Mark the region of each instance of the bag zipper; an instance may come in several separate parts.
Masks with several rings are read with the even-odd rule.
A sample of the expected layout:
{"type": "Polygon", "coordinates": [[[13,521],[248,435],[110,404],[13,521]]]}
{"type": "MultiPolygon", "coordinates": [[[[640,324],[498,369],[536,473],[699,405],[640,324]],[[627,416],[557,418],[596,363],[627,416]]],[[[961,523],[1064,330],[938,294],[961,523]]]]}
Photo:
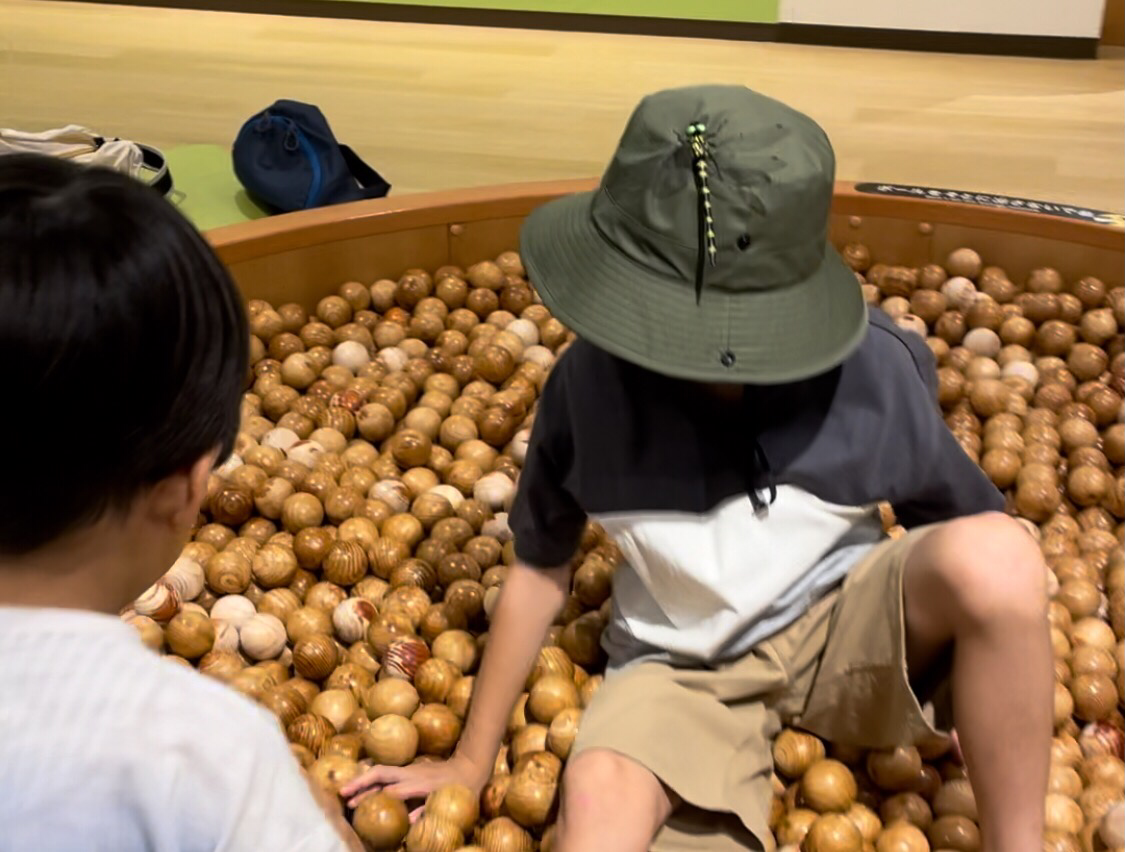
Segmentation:
{"type": "Polygon", "coordinates": [[[323,177],[321,165],[309,140],[297,125],[290,119],[278,116],[270,116],[270,121],[284,127],[287,132],[293,133],[301,150],[309,161],[312,172],[312,176],[304,207],[311,208],[315,206],[321,193],[323,177]]]}

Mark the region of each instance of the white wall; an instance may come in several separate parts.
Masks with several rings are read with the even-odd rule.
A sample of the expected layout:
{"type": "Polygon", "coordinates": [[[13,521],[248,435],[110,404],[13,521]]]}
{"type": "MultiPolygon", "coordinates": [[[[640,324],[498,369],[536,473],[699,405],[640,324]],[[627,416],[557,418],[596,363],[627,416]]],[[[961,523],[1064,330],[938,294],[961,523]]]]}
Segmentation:
{"type": "Polygon", "coordinates": [[[782,0],[780,14],[781,22],[892,29],[1099,38],[1105,0],[782,0]]]}

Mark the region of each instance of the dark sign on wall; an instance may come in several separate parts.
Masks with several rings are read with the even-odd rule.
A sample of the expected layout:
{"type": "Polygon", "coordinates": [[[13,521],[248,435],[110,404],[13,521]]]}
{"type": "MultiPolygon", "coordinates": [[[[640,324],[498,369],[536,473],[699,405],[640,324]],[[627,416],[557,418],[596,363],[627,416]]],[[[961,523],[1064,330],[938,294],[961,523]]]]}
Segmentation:
{"type": "Polygon", "coordinates": [[[1053,216],[1090,222],[1117,228],[1125,228],[1125,215],[1118,213],[1059,203],[984,193],[885,183],[860,183],[855,186],[855,191],[872,194],[907,197],[939,201],[946,201],[1053,216]]]}

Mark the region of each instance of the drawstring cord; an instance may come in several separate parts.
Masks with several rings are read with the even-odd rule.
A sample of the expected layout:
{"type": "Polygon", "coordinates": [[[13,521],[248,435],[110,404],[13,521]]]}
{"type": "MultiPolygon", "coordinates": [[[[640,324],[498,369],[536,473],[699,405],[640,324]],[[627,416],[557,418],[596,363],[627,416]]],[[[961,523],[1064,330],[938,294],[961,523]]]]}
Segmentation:
{"type": "Polygon", "coordinates": [[[751,439],[753,447],[755,473],[762,473],[766,478],[767,488],[769,495],[768,504],[764,502],[758,492],[755,481],[750,483],[748,490],[753,510],[758,517],[766,514],[768,507],[776,501],[777,493],[776,481],[768,459],[757,437],[751,439]]]}

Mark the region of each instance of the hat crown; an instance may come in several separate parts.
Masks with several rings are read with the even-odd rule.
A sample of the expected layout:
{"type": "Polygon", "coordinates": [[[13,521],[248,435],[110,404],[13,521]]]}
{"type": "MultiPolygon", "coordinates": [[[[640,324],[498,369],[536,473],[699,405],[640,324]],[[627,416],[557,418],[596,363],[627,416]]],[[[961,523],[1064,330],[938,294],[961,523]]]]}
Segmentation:
{"type": "Polygon", "coordinates": [[[646,97],[633,112],[591,207],[595,225],[613,248],[650,272],[694,286],[701,251],[708,252],[700,230],[713,232],[714,255],[705,257],[704,288],[735,291],[774,289],[801,281],[817,271],[824,259],[835,168],[834,154],[826,134],[811,118],[781,103],[740,86],[702,86],[663,91],[646,97]],[[698,131],[706,151],[700,159],[692,147],[691,131],[698,131]],[[702,226],[704,185],[712,223],[702,226]],[[705,161],[705,184],[697,180],[698,159],[705,161]]]}

